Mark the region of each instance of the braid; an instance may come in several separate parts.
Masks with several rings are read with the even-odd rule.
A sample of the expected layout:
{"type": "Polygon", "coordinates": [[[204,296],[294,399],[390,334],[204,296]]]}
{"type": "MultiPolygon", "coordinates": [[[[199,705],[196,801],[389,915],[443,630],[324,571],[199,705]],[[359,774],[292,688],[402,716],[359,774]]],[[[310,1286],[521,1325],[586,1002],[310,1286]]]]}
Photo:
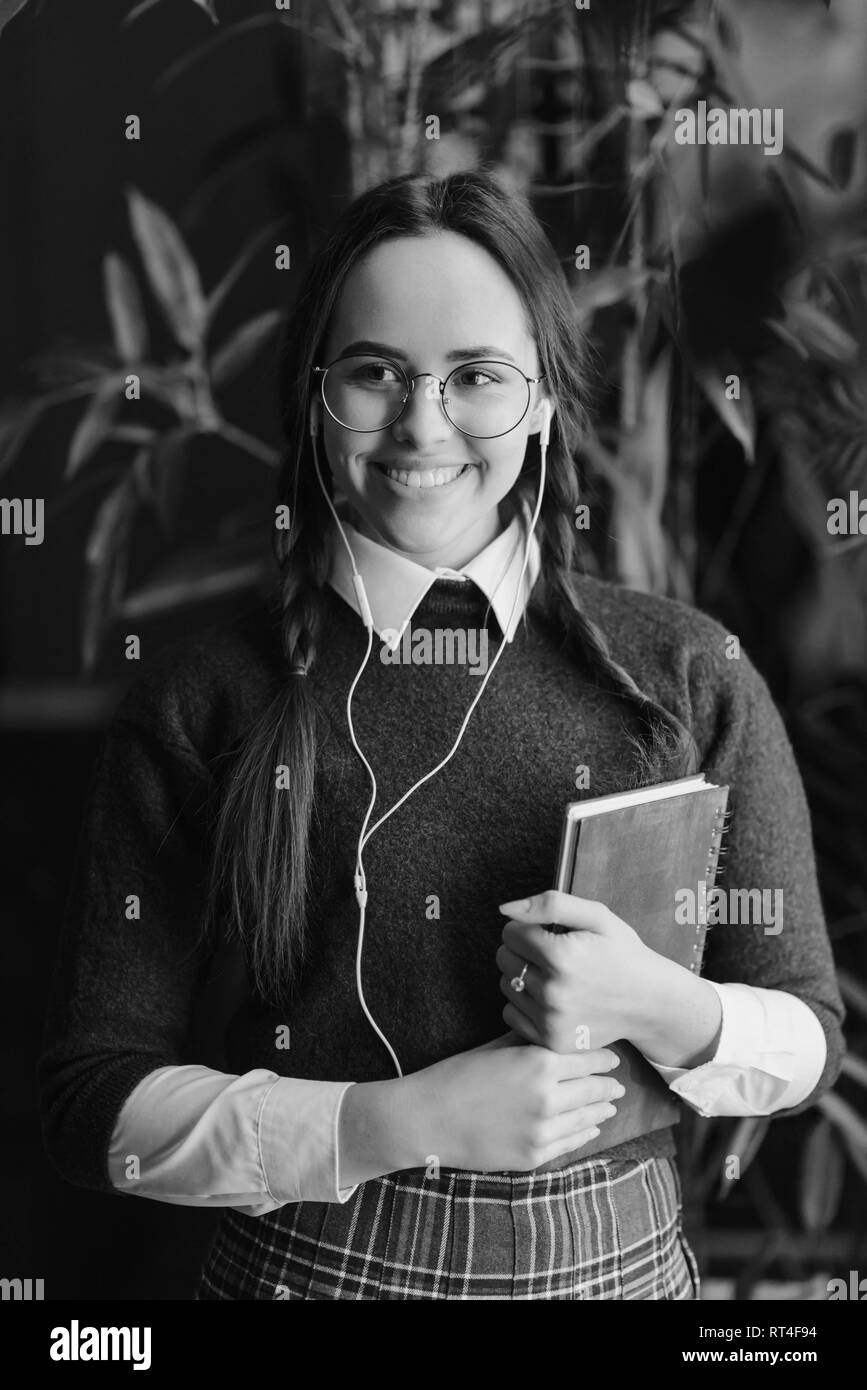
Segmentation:
{"type": "MultiPolygon", "coordinates": [[[[314,793],[317,737],[317,705],[305,679],[290,678],[244,737],[217,814],[205,929],[211,932],[217,919],[217,903],[225,903],[226,936],[244,941],[256,987],[263,996],[282,1001],[288,998],[304,951],[311,882],[310,831],[317,818],[314,793]],[[276,771],[281,765],[290,770],[291,788],[277,788],[276,771]]],[[[328,563],[328,540],[313,498],[295,507],[291,531],[276,533],[275,548],[282,575],[269,599],[270,610],[280,612],[281,646],[287,677],[305,676],[314,663],[325,616],[324,584],[328,563]]]]}
{"type": "Polygon", "coordinates": [[[275,548],[281,571],[278,598],[281,615],[280,620],[283,654],[291,674],[306,674],[314,663],[324,617],[323,588],[327,580],[329,557],[327,520],[324,501],[318,507],[315,494],[300,505],[297,497],[292,510],[293,524],[290,530],[276,533],[275,548]]]}

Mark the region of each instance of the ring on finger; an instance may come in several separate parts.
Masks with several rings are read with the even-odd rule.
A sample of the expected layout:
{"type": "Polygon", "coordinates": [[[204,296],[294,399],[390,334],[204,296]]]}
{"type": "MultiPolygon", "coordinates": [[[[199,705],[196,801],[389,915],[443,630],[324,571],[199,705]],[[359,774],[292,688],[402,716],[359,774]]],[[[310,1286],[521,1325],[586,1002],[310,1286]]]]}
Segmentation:
{"type": "Polygon", "coordinates": [[[522,992],[525,988],[525,978],[528,968],[529,963],[525,963],[520,975],[514,977],[510,983],[512,988],[518,993],[522,992]]]}

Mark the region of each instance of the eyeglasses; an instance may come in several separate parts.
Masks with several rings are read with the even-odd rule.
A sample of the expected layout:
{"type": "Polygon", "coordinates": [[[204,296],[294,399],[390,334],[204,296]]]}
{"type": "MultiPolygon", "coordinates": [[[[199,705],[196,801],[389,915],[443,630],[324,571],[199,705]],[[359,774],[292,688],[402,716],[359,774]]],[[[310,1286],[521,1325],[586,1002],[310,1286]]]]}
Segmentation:
{"type": "Polygon", "coordinates": [[[400,365],[386,358],[364,354],[341,357],[325,367],[314,367],[313,372],[319,376],[323,401],[329,414],[337,423],[358,433],[374,432],[390,427],[401,417],[419,377],[427,378],[426,395],[433,400],[435,382],[443,412],[450,423],[463,434],[476,438],[496,438],[511,432],[524,419],[530,404],[530,386],[544,380],[546,376],[528,377],[511,363],[487,360],[470,361],[457,367],[444,380],[428,372],[410,377],[400,365]]]}

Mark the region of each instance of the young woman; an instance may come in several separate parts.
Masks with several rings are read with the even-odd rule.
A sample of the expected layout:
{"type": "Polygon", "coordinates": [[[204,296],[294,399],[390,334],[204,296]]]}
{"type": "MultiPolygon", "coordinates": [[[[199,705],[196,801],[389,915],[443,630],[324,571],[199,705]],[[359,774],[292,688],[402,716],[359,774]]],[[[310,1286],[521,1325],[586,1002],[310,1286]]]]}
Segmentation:
{"type": "Polygon", "coordinates": [[[696,1299],[699,1279],[683,1232],[671,1126],[606,1148],[604,1131],[622,1093],[612,1041],[629,1040],[683,1103],[704,1114],[753,1115],[801,1109],[832,1083],[840,1067],[842,1011],[818,894],[807,808],[790,747],[765,685],[745,655],[731,660],[722,628],[689,607],[580,576],[574,523],[585,400],[585,355],[558,260],[528,205],[484,172],[396,179],[355,201],[311,264],[289,317],[280,371],[287,447],[275,531],[281,581],[271,601],[155,662],[128,694],[108,731],[97,766],[59,960],[41,1070],[45,1138],[54,1163],[74,1183],[225,1210],[196,1296],[209,1299],[696,1299]],[[593,796],[702,769],[732,788],[725,886],[783,890],[784,929],[721,925],[710,931],[703,979],[657,954],[604,905],[547,891],[579,764],[593,796]],[[245,986],[225,1026],[226,1069],[205,1066],[189,1039],[194,1014],[222,1026],[209,989],[226,975],[219,940],[239,953],[245,986]],[[436,634],[467,641],[451,661],[436,634]],[[576,1021],[589,1029],[590,1049],[575,1050],[576,1021]]]}

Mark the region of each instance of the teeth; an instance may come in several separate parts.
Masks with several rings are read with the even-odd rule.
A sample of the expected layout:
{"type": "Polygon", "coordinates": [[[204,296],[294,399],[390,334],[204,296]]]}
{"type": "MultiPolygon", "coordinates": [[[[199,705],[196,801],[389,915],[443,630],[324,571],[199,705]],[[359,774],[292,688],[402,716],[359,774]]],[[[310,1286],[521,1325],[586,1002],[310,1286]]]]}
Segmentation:
{"type": "Polygon", "coordinates": [[[465,465],[426,471],[385,469],[387,476],[404,485],[413,488],[431,488],[450,483],[464,471],[465,465]]]}

